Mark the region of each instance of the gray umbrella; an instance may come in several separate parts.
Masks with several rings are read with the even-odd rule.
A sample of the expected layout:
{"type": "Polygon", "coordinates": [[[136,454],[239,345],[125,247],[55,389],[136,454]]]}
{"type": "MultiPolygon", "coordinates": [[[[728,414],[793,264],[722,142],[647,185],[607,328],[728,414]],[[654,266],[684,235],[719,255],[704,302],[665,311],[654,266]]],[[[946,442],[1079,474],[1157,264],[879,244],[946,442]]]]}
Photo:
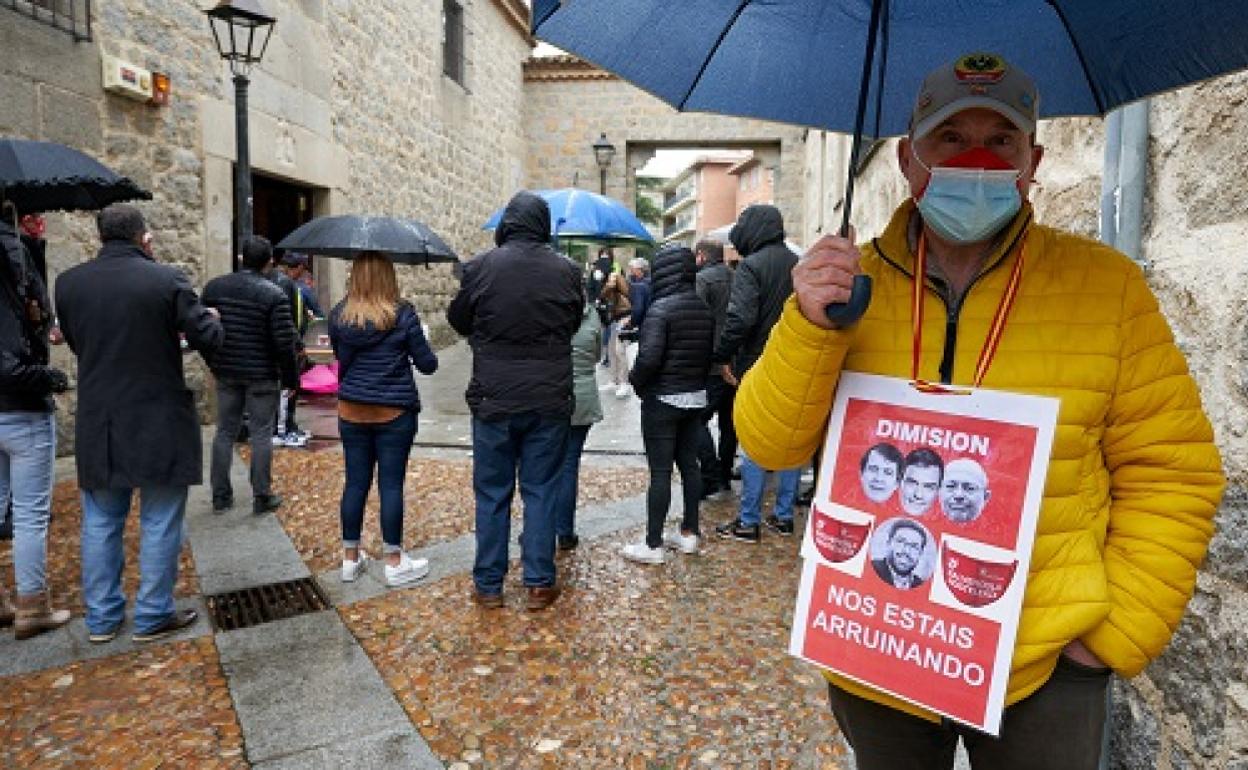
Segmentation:
{"type": "Polygon", "coordinates": [[[427,264],[431,262],[457,262],[458,258],[450,247],[428,226],[415,220],[384,216],[340,215],[319,217],[299,227],[277,244],[277,248],[316,255],[352,259],[364,252],[380,252],[396,263],[412,264],[427,264]]]}

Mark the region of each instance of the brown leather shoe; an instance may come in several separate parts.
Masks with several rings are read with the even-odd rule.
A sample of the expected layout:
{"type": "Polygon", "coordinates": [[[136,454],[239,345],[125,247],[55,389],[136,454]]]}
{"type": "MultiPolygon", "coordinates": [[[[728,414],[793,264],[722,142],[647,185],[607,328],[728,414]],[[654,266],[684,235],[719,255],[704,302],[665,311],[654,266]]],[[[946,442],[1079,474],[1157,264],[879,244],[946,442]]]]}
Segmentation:
{"type": "Polygon", "coordinates": [[[70,620],[70,612],[62,609],[53,609],[47,591],[37,594],[17,597],[14,625],[16,640],[28,639],[46,631],[52,630],[61,626],[70,620]]]}
{"type": "Polygon", "coordinates": [[[504,600],[501,593],[495,594],[489,594],[483,593],[474,588],[472,596],[474,602],[483,609],[495,609],[504,607],[504,600]]]}
{"type": "Polygon", "coordinates": [[[538,611],[543,610],[552,605],[561,594],[561,588],[558,584],[550,586],[531,586],[527,588],[526,610],[531,611],[538,611]]]}
{"type": "Polygon", "coordinates": [[[7,591],[0,591],[0,628],[7,627],[13,625],[15,618],[15,609],[11,601],[7,591]]]}

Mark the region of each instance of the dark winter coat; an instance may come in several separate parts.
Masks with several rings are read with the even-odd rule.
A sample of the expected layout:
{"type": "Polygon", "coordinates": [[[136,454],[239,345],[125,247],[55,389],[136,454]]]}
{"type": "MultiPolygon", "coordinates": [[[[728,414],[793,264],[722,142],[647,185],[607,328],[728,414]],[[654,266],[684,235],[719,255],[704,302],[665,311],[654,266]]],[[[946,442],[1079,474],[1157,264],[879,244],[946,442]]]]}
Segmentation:
{"type": "Polygon", "coordinates": [[[780,212],[774,206],[759,204],[747,207],[730,232],[730,242],[743,257],[733,276],[728,308],[723,328],[716,344],[714,360],[717,364],[732,363],[735,376],[740,377],[759,359],[772,328],[779,318],[786,300],[793,290],[791,273],[798,257],[786,246],[783,222],[780,212]]]}
{"type": "Polygon", "coordinates": [[[544,199],[524,191],[511,199],[494,236],[498,247],[465,263],[461,288],[448,309],[448,322],[457,332],[468,337],[474,353],[472,376],[466,392],[466,401],[476,417],[489,420],[529,412],[552,416],[569,416],[572,406],[571,338],[580,324],[584,300],[579,267],[549,247],[550,211],[544,199]]]}
{"type": "Polygon", "coordinates": [[[202,442],[193,393],[186,387],[178,334],[183,333],[190,348],[210,355],[221,347],[225,332],[201,301],[184,275],[173,267],[155,263],[135,243],[106,241],[97,258],[64,272],[56,283],[56,304],[66,342],[78,358],[78,396],[76,420],[76,455],[79,485],[85,489],[126,488],[149,486],[186,486],[202,483],[202,442]]]}
{"type": "Polygon", "coordinates": [[[714,320],[711,312],[695,292],[695,259],[692,251],[682,246],[667,246],[654,256],[651,283],[653,297],[640,330],[638,354],[629,378],[639,397],[694,392],[704,389],[713,346],[714,320]]]}
{"type": "Polygon", "coordinates": [[[643,278],[635,278],[629,277],[630,325],[635,329],[640,329],[644,323],[646,315],[653,299],[651,279],[643,278]]]}
{"type": "Polygon", "coordinates": [[[412,370],[413,365],[423,374],[433,374],[438,368],[438,359],[427,341],[417,311],[407,302],[399,302],[394,327],[379,331],[371,323],[363,327],[346,324],[340,318],[346,301],[340,303],[331,311],[329,329],[331,345],[339,365],[339,398],[351,402],[399,407],[415,411],[420,411],[420,401],[412,370]]]}
{"type": "Polygon", "coordinates": [[[31,252],[9,224],[0,221],[0,412],[52,412],[55,406],[51,393],[64,391],[67,383],[63,373],[49,365],[48,333],[52,316],[44,281],[31,252]]]}
{"type": "Polygon", "coordinates": [[[218,309],[225,332],[225,341],[221,349],[207,358],[210,367],[217,378],[246,382],[281,381],[284,387],[294,387],[297,382],[296,333],[287,296],[269,277],[256,271],[245,269],[209,280],[203,292],[203,304],[218,309]]]}
{"type": "Polygon", "coordinates": [[[733,275],[732,270],[721,261],[705,263],[697,272],[695,286],[697,294],[709,308],[715,321],[715,340],[718,345],[726,317],[733,275]]]}

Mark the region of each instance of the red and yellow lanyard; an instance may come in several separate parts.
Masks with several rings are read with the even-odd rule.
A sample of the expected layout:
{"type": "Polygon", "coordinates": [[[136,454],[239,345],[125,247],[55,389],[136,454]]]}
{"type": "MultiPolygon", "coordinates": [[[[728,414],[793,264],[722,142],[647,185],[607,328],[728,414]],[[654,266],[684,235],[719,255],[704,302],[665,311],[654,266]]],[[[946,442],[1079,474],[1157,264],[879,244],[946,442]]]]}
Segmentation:
{"type": "MultiPolygon", "coordinates": [[[[921,351],[927,258],[926,237],[920,235],[915,265],[912,298],[913,347],[912,352],[912,386],[924,393],[962,395],[969,394],[971,390],[923,380],[919,376],[921,351]]],[[[1020,286],[1025,254],[1025,244],[1024,240],[989,330],[978,360],[972,384],[972,389],[980,387],[998,348],[1010,310],[1017,296],[1020,286]]]]}

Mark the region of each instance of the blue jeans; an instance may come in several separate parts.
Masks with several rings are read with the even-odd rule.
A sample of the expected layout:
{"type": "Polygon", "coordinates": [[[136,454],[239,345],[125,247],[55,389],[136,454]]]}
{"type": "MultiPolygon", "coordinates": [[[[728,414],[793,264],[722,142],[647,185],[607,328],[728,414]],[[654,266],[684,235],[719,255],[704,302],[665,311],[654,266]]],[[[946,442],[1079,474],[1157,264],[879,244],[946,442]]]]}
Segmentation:
{"type": "Polygon", "coordinates": [[[578,498],[579,466],[585,442],[592,425],[570,426],[566,447],[560,471],[560,479],[556,490],[555,505],[555,531],[557,536],[568,537],[575,534],[575,514],[578,498]]]}
{"type": "Polygon", "coordinates": [[[53,413],[29,412],[0,412],[0,509],[6,506],[11,495],[13,514],[13,556],[17,593],[23,597],[42,593],[46,587],[46,538],[49,521],[56,437],[53,413]]]}
{"type": "Polygon", "coordinates": [[[567,418],[545,417],[533,411],[496,420],[473,419],[473,483],[476,506],[476,532],[477,548],[473,571],[474,582],[479,593],[490,595],[500,594],[508,567],[508,549],[510,534],[510,509],[518,477],[523,504],[523,532],[520,540],[523,581],[526,586],[552,586],[556,583],[554,505],[570,426],[567,418]]]}
{"type": "MultiPolygon", "coordinates": [[[[121,577],[124,564],[123,534],[133,488],[81,490],[83,513],[81,542],[83,594],[87,609],[86,624],[90,633],[104,633],[117,627],[124,619],[126,600],[121,588],[121,577]]],[[[187,486],[165,487],[148,486],[140,489],[140,583],[135,602],[134,620],[136,633],[152,631],[172,616],[175,610],[173,596],[184,532],[183,524],[187,498],[187,486]]]]}
{"type": "Polygon", "coordinates": [[[417,429],[417,420],[415,411],[408,411],[388,422],[377,424],[355,423],[339,419],[339,431],[343,449],[346,475],[340,506],[340,513],[344,547],[359,547],[366,499],[373,481],[374,467],[377,472],[377,483],[380,500],[380,519],[384,551],[390,553],[401,551],[404,513],[403,488],[409,456],[417,429]]]}
{"type": "MultiPolygon", "coordinates": [[[[742,487],[739,518],[742,523],[748,526],[759,525],[761,518],[761,505],[768,472],[752,461],[749,457],[742,453],[741,472],[742,487]]],[[[782,521],[791,521],[794,514],[794,506],[802,468],[777,471],[775,514],[782,521]]]]}

